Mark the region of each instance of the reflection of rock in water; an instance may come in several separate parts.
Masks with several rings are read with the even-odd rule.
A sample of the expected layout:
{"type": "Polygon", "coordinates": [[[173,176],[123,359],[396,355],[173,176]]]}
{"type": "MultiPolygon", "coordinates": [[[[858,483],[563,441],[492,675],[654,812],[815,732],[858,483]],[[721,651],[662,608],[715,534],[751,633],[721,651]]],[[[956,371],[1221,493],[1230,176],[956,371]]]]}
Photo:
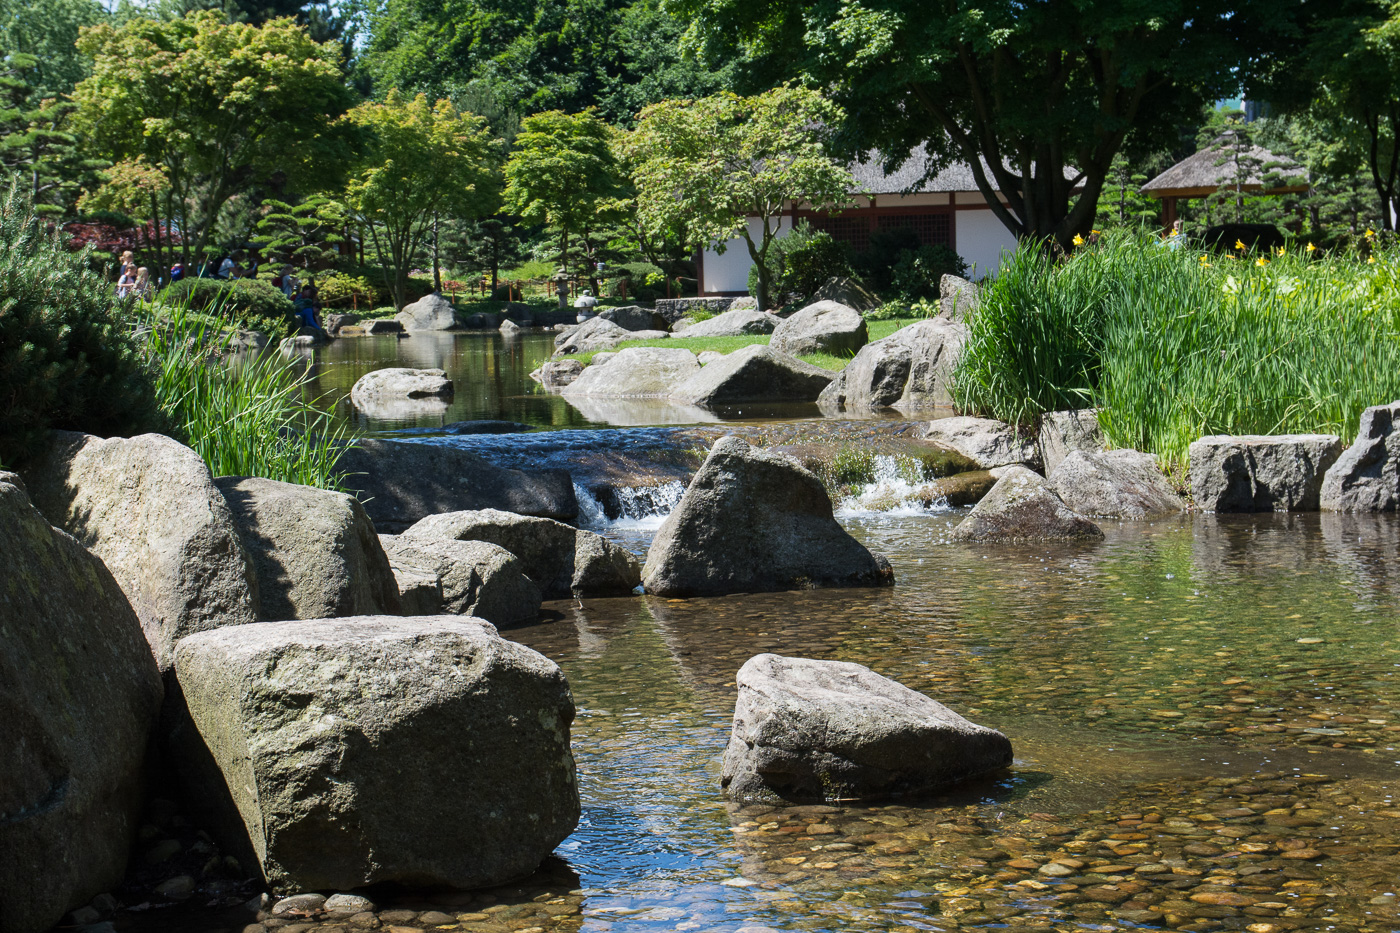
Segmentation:
{"type": "Polygon", "coordinates": [[[413,421],[426,418],[444,418],[450,406],[449,402],[440,398],[394,398],[382,397],[361,398],[356,406],[363,415],[374,420],[391,421],[413,421]]]}
{"type": "Polygon", "coordinates": [[[1320,513],[1278,513],[1196,514],[1191,516],[1192,530],[1191,543],[1193,579],[1202,584],[1212,584],[1226,580],[1237,584],[1243,575],[1274,574],[1280,571],[1310,572],[1327,557],[1327,548],[1318,530],[1321,519],[1320,513]]]}
{"type": "Polygon", "coordinates": [[[582,396],[564,396],[569,404],[578,410],[583,417],[592,422],[617,426],[643,426],[719,422],[719,417],[703,408],[669,402],[663,399],[635,398],[602,398],[582,396]]]}
{"type": "Polygon", "coordinates": [[[1320,516],[1321,532],[1328,560],[1355,581],[1353,589],[1360,604],[1367,611],[1377,611],[1380,607],[1371,602],[1375,597],[1393,598],[1400,587],[1400,562],[1395,559],[1400,550],[1400,523],[1393,514],[1323,512],[1320,516]]]}

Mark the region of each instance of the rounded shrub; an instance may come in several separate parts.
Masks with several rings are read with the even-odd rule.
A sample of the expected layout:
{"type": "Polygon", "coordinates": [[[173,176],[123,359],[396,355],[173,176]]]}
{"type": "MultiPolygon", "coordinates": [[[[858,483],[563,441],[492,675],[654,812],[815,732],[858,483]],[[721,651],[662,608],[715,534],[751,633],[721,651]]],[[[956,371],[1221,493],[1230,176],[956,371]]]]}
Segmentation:
{"type": "MultiPolygon", "coordinates": [[[[791,233],[774,241],[769,250],[767,261],[773,293],[771,300],[780,304],[792,298],[803,302],[833,277],[850,277],[853,271],[848,248],[824,231],[815,230],[805,220],[798,223],[791,233]]],[[[759,282],[758,269],[756,265],[749,270],[748,285],[750,294],[756,296],[759,282]]]]}
{"type": "Polygon", "coordinates": [[[255,329],[280,332],[293,314],[292,302],[277,288],[266,282],[254,279],[222,279],[190,278],[173,283],[160,293],[161,301],[168,304],[179,304],[192,310],[214,314],[241,325],[255,329]]]}
{"type": "Polygon", "coordinates": [[[0,193],[0,388],[0,462],[13,466],[39,450],[48,429],[59,428],[107,436],[158,430],[165,426],[151,379],[109,283],[89,269],[87,252],[69,252],[59,234],[33,213],[28,199],[13,186],[0,193]]]}

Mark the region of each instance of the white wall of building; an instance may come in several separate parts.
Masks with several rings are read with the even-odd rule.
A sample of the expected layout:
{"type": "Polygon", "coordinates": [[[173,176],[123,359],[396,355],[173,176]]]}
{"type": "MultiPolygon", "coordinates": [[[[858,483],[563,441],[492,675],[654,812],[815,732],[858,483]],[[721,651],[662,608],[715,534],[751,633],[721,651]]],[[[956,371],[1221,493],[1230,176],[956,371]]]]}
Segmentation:
{"type": "MultiPolygon", "coordinates": [[[[753,264],[745,240],[741,237],[729,241],[723,254],[707,248],[703,255],[703,280],[700,284],[701,294],[736,293],[748,294],[748,272],[753,264]]],[[[757,246],[762,244],[762,221],[751,217],[748,222],[749,233],[757,246]]],[[[769,222],[777,226],[777,236],[784,237],[792,230],[787,217],[778,217],[769,222]]]]}
{"type": "Polygon", "coordinates": [[[996,217],[990,209],[960,210],[955,212],[955,240],[959,253],[972,269],[970,273],[975,280],[997,272],[1003,253],[1014,251],[1016,247],[1016,238],[996,217]]]}

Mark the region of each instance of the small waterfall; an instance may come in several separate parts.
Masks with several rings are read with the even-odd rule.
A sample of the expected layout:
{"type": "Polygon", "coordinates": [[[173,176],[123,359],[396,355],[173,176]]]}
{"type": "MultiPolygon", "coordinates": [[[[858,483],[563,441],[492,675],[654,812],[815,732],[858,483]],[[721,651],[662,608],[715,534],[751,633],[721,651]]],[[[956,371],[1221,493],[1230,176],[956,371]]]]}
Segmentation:
{"type": "Polygon", "coordinates": [[[928,484],[910,462],[890,455],[876,455],[874,459],[872,479],[838,502],[835,510],[838,517],[878,514],[892,516],[925,514],[946,511],[949,507],[943,498],[933,496],[928,484]]]}
{"type": "Polygon", "coordinates": [[[663,485],[640,487],[611,487],[601,490],[599,495],[575,483],[575,493],[579,503],[579,526],[596,530],[605,528],[624,529],[657,529],[679,503],[686,487],[684,483],[674,481],[663,485]]]}

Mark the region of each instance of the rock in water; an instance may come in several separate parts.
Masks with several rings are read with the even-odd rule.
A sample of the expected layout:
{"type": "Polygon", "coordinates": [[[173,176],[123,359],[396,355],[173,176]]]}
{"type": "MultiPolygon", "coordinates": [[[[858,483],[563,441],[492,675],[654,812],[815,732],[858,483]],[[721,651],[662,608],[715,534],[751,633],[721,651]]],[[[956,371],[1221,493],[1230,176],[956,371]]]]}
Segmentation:
{"type": "Polygon", "coordinates": [[[779,324],[773,331],[769,346],[774,350],[796,356],[817,353],[840,355],[847,353],[853,354],[868,342],[868,330],[865,320],[857,310],[834,301],[820,301],[803,308],[779,324]]]}
{"type": "Polygon", "coordinates": [[[561,391],[565,397],[642,398],[664,398],[701,369],[695,354],[685,349],[634,347],[621,350],[600,363],[596,354],[592,364],[561,391]]]}
{"type": "Polygon", "coordinates": [[[1042,417],[1037,439],[1045,475],[1049,476],[1072,451],[1101,452],[1106,445],[1098,421],[1098,409],[1080,409],[1045,413],[1042,417]]]}
{"type": "Polygon", "coordinates": [[[1071,451],[1048,478],[1049,486],[1070,509],[1083,515],[1131,518],[1139,518],[1180,512],[1183,504],[1161,472],[1153,456],[1130,449],[1119,449],[1110,451],[1071,451]]]}
{"type": "Polygon", "coordinates": [[[1400,509],[1400,432],[1396,432],[1396,423],[1400,418],[1400,400],[1386,405],[1366,408],[1361,415],[1358,435],[1353,445],[1341,454],[1333,466],[1326,471],[1320,493],[1320,508],[1331,511],[1354,512],[1392,512],[1400,509]]]}
{"type": "Polygon", "coordinates": [[[260,478],[223,476],[215,481],[229,505],[257,577],[260,599],[259,618],[264,621],[326,618],[399,613],[398,587],[376,532],[359,502],[347,494],[260,478]]]}
{"type": "Polygon", "coordinates": [[[423,614],[452,614],[476,616],[501,627],[533,623],[538,619],[542,596],[539,586],[527,576],[522,562],[502,547],[482,541],[459,541],[442,538],[382,535],[380,539],[396,578],[412,587],[405,590],[410,608],[423,614]],[[431,595],[425,580],[436,580],[442,603],[427,613],[431,595]]]}
{"type": "Polygon", "coordinates": [[[452,330],[460,325],[451,303],[440,295],[432,294],[406,306],[394,317],[407,333],[452,330]]]}
{"type": "Polygon", "coordinates": [[[1001,733],[972,723],[938,702],[857,664],[760,654],[746,662],[737,674],[738,693],[731,735],[724,759],[722,785],[732,798],[772,802],[831,801],[924,794],[1012,764],[1012,743],[1001,733]]]}
{"type": "Polygon", "coordinates": [[[183,708],[171,745],[191,800],[223,845],[278,892],[355,889],[382,882],[467,888],[499,884],[527,876],[577,825],[580,809],[568,731],[575,712],[567,683],[556,665],[538,653],[504,639],[479,619],[362,617],[345,619],[274,623],[186,638],[177,648],[175,671],[183,708]]]}
{"type": "Polygon", "coordinates": [[[962,416],[932,420],[923,435],[926,439],[962,455],[982,469],[1019,464],[1038,464],[1038,459],[1032,439],[1019,436],[1015,428],[996,420],[962,416]]]}
{"type": "Polygon", "coordinates": [[[569,360],[547,361],[530,373],[530,377],[543,386],[546,390],[557,391],[570,384],[580,376],[585,368],[579,360],[567,359],[569,360]]]}
{"type": "Polygon", "coordinates": [[[379,531],[400,531],[427,515],[466,509],[497,508],[507,511],[567,520],[577,516],[578,505],[570,475],[564,470],[519,471],[498,467],[476,454],[448,444],[403,442],[364,438],[345,452],[338,466],[347,472],[345,486],[360,497],[367,513],[379,531]]]}
{"type": "Polygon", "coordinates": [[[813,402],[835,377],[835,373],[806,363],[791,356],[762,345],[753,345],[735,351],[709,363],[673,390],[670,397],[674,401],[689,405],[710,406],[759,402],[813,402]]]}
{"type": "Polygon", "coordinates": [[[772,315],[755,311],[735,310],[725,312],[712,318],[691,324],[684,331],[686,337],[721,337],[772,334],[779,320],[772,315]]]}
{"type": "Polygon", "coordinates": [[[1044,478],[1024,467],[1006,467],[991,490],[954,530],[953,539],[962,542],[1030,542],[1057,539],[1099,540],[1103,537],[1102,531],[1093,522],[1069,509],[1051,489],[1044,478]]]}
{"type": "Polygon", "coordinates": [[[858,543],[834,520],[829,497],[818,478],[786,458],[755,449],[737,437],[725,437],[716,443],[678,504],[655,535],[643,569],[643,583],[649,592],[665,596],[694,596],[818,587],[876,586],[893,584],[893,574],[887,562],[858,543]]]}
{"type": "Polygon", "coordinates": [[[1312,511],[1318,509],[1324,476],[1341,455],[1341,440],[1335,435],[1308,434],[1268,436],[1252,435],[1231,436],[1221,435],[1202,437],[1189,446],[1191,489],[1196,506],[1207,512],[1312,511]]]}
{"type": "Polygon", "coordinates": [[[17,475],[0,472],[0,541],[6,558],[0,562],[0,793],[0,929],[12,933],[44,933],[67,912],[120,884],[140,820],[142,764],[163,695],[161,678],[138,619],[108,568],[67,534],[57,530],[32,506],[17,475]]]}
{"type": "Polygon", "coordinates": [[[258,600],[255,574],[244,550],[231,511],[202,458],[186,446],[160,435],[104,439],[82,434],[55,431],[50,448],[24,474],[34,503],[51,523],[69,532],[98,556],[110,570],[139,617],[160,669],[168,669],[175,642],[186,635],[222,626],[258,622],[258,600]]]}
{"type": "Polygon", "coordinates": [[[351,389],[351,401],[357,408],[363,408],[384,400],[411,399],[451,399],[454,393],[453,383],[441,369],[418,369],[391,367],[370,372],[359,378],[351,389]]]}
{"type": "Polygon", "coordinates": [[[628,596],[641,580],[637,561],[626,551],[592,532],[547,519],[523,516],[496,510],[479,510],[449,513],[427,517],[405,531],[403,537],[486,542],[504,548],[521,561],[524,571],[540,587],[546,599],[567,598],[571,596],[628,596]]]}
{"type": "Polygon", "coordinates": [[[951,406],[950,378],[960,356],[967,333],[965,325],[939,320],[926,320],[900,329],[890,336],[864,346],[817,399],[822,406],[855,411],[894,407],[907,411],[951,406]]]}

